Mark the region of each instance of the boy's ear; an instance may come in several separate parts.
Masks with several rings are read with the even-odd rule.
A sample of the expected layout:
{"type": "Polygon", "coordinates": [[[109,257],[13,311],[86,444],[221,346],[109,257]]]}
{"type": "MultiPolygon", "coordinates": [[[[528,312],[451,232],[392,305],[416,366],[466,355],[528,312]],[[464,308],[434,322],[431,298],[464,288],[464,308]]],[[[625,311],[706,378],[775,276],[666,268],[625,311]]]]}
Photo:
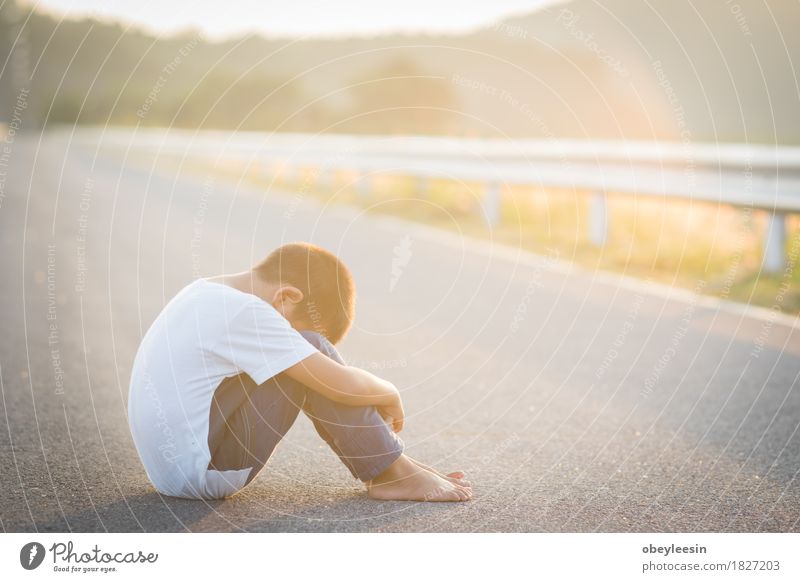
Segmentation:
{"type": "Polygon", "coordinates": [[[273,306],[277,306],[284,303],[290,303],[295,304],[299,303],[303,300],[304,296],[303,292],[294,286],[286,285],[278,288],[275,292],[272,302],[273,306]]]}

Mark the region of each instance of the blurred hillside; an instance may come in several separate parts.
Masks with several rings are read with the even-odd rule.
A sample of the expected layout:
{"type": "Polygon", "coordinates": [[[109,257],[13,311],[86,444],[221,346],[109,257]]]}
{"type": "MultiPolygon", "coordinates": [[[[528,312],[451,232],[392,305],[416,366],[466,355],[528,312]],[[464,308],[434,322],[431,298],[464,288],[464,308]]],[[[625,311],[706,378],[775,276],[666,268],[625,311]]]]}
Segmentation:
{"type": "Polygon", "coordinates": [[[793,64],[800,59],[800,2],[763,0],[654,0],[650,2],[576,0],[456,36],[390,36],[350,39],[271,39],[255,36],[214,43],[190,33],[162,39],[109,22],[59,20],[6,1],[0,11],[0,62],[6,63],[0,75],[0,120],[9,119],[20,87],[31,88],[25,120],[27,128],[57,123],[173,126],[224,129],[435,134],[526,137],[570,137],[800,143],[800,92],[793,64]]]}

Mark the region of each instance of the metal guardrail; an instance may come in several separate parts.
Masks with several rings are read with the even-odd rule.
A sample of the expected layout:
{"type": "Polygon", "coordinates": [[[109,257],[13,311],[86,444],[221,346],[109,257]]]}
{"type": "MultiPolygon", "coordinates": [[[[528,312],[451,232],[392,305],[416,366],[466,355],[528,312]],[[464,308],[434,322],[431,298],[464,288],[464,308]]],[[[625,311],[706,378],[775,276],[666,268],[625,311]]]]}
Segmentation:
{"type": "Polygon", "coordinates": [[[558,140],[502,140],[408,136],[368,136],[223,132],[153,129],[98,129],[77,131],[75,140],[105,146],[192,158],[202,157],[211,161],[236,159],[248,163],[287,168],[316,167],[321,181],[333,170],[359,171],[362,193],[367,190],[369,177],[376,173],[404,174],[421,178],[439,178],[487,183],[482,203],[482,215],[491,228],[501,220],[502,186],[515,184],[577,189],[590,194],[590,240],[598,246],[606,243],[610,226],[607,192],[669,199],[674,198],[764,211],[769,216],[764,234],[762,267],[765,272],[779,272],[785,268],[786,215],[800,212],[800,147],[730,144],[700,144],[558,140]]]}

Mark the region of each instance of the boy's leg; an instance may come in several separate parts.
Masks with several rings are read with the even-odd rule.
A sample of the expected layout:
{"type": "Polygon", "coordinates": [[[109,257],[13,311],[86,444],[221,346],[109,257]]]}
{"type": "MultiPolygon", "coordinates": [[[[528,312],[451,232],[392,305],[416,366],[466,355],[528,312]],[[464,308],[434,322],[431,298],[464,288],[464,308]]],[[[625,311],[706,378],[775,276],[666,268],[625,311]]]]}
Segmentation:
{"type": "MultiPolygon", "coordinates": [[[[247,483],[255,477],[264,465],[285,433],[289,430],[301,408],[310,416],[318,432],[330,445],[354,476],[366,482],[370,496],[375,498],[426,501],[463,501],[471,498],[471,490],[460,485],[456,474],[441,475],[403,455],[403,443],[388,426],[374,407],[355,407],[340,405],[324,398],[283,374],[277,376],[258,386],[248,376],[243,374],[222,383],[215,394],[210,414],[209,446],[212,456],[209,468],[219,470],[252,468],[247,483]]],[[[331,344],[317,334],[303,332],[304,336],[323,353],[341,362],[341,358],[331,344]]]]}
{"type": "MultiPolygon", "coordinates": [[[[374,407],[347,406],[332,401],[311,390],[306,390],[306,397],[303,409],[313,422],[318,433],[329,445],[356,478],[364,482],[370,481],[385,471],[403,452],[404,446],[400,439],[385,422],[374,407]]],[[[325,338],[316,332],[302,331],[302,335],[322,353],[340,363],[344,363],[336,348],[325,338]]]]}
{"type": "MultiPolygon", "coordinates": [[[[294,422],[301,407],[311,419],[317,431],[357,479],[367,482],[386,470],[403,452],[403,443],[385,422],[374,407],[356,407],[339,404],[325,398],[282,373],[258,386],[246,373],[225,380],[216,391],[212,402],[209,429],[209,446],[212,456],[209,468],[216,470],[242,469],[252,467],[248,483],[259,473],[282,438],[294,422]]],[[[342,359],[331,343],[317,333],[303,331],[304,337],[321,352],[341,363],[342,359]]]]}
{"type": "MultiPolygon", "coordinates": [[[[370,497],[382,500],[439,501],[468,501],[472,495],[471,488],[460,480],[464,473],[444,475],[414,461],[403,454],[403,443],[383,419],[375,407],[352,407],[335,403],[307,389],[304,410],[314,423],[319,433],[329,444],[355,477],[366,483],[370,497]]],[[[312,332],[301,332],[307,340],[323,353],[339,362],[344,363],[337,351],[324,337],[312,332]]]]}
{"type": "Polygon", "coordinates": [[[275,376],[259,386],[245,373],[224,380],[215,392],[210,412],[208,445],[212,456],[208,469],[219,470],[239,470],[252,467],[247,483],[251,481],[261,470],[282,438],[293,424],[303,404],[305,396],[305,387],[285,376],[275,376]]]}

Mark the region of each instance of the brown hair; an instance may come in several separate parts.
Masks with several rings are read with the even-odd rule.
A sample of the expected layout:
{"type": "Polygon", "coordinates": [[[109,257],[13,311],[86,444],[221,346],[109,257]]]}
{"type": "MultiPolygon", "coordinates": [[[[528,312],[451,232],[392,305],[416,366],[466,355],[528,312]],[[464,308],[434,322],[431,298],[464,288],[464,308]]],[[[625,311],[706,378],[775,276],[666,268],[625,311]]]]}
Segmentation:
{"type": "Polygon", "coordinates": [[[341,340],[350,328],[354,317],[355,301],[355,285],[350,271],[344,263],[332,253],[318,246],[303,242],[284,244],[271,252],[262,262],[255,266],[254,270],[267,281],[294,286],[304,293],[304,298],[299,307],[305,310],[307,322],[311,325],[311,329],[323,335],[333,344],[341,340]]]}

